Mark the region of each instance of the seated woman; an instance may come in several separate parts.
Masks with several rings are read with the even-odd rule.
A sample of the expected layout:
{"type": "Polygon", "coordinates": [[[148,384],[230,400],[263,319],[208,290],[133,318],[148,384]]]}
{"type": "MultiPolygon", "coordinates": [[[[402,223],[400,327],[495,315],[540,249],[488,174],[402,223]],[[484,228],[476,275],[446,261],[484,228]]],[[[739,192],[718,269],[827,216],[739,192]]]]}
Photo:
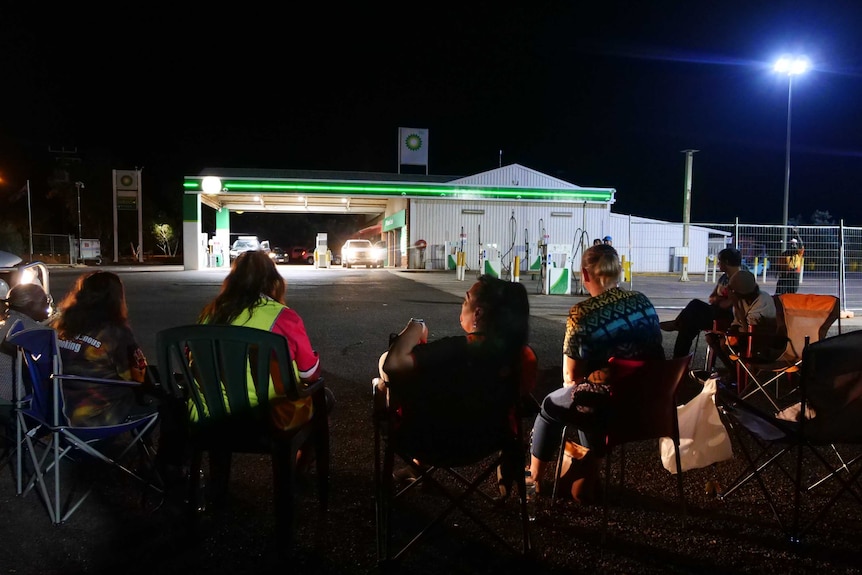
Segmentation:
{"type": "MultiPolygon", "coordinates": [[[[319,356],[310,343],[303,321],[297,312],[285,304],[286,283],[273,261],[265,252],[256,250],[241,253],[234,261],[230,273],[226,276],[216,297],[205,306],[199,316],[199,323],[225,324],[251,327],[281,334],[287,339],[291,357],[301,381],[312,381],[318,378],[320,370],[319,356]]],[[[310,420],[313,412],[312,400],[309,396],[295,401],[284,396],[285,391],[280,381],[273,380],[269,390],[272,423],[276,429],[285,430],[300,426],[310,420]]],[[[334,403],[334,397],[327,388],[327,408],[331,410],[334,403]]],[[[197,414],[193,411],[191,418],[196,420],[197,414]]]]}
{"type": "MultiPolygon", "coordinates": [[[[128,312],[122,280],[116,274],[104,271],[96,271],[79,277],[74,287],[58,305],[58,315],[50,323],[58,332],[60,353],[65,373],[107,379],[119,379],[143,383],[146,377],[147,361],[128,322],[128,312]]],[[[115,425],[136,414],[151,413],[157,408],[129,387],[70,381],[64,385],[66,408],[71,423],[76,426],[115,425]]]]}
{"type": "Polygon", "coordinates": [[[495,424],[511,425],[515,412],[505,410],[517,404],[519,396],[528,395],[536,381],[536,358],[527,344],[529,333],[529,302],[524,284],[508,282],[483,274],[467,291],[460,312],[460,325],[465,335],[445,337],[428,343],[428,329],[424,322],[413,320],[398,334],[380,360],[381,378],[376,385],[392,387],[395,401],[403,400],[400,425],[408,429],[415,426],[415,452],[431,454],[481,451],[485,442],[501,431],[495,424]],[[409,410],[414,398],[419,407],[409,410]],[[440,418],[441,408],[449,416],[440,418]],[[482,418],[491,418],[484,426],[482,418]],[[411,419],[420,410],[428,417],[421,414],[411,419]],[[497,419],[502,412],[503,422],[497,419]]]}
{"type": "Polygon", "coordinates": [[[574,305],[569,312],[563,346],[563,387],[546,395],[533,427],[530,470],[538,492],[548,463],[553,460],[564,427],[570,425],[578,427],[581,444],[595,452],[601,449],[602,443],[596,434],[600,431],[601,409],[607,397],[607,386],[604,382],[608,361],[612,357],[631,359],[664,359],[659,319],[653,305],[644,294],[633,291],[625,291],[619,287],[622,268],[618,254],[610,244],[591,246],[584,254],[582,260],[583,282],[591,297],[574,305]]]}

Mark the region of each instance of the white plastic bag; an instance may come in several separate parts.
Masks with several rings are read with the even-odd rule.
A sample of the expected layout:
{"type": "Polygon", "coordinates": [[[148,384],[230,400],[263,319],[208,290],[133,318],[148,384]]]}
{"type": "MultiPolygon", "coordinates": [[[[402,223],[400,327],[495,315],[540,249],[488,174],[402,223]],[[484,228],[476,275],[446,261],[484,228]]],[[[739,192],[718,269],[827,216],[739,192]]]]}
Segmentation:
{"type": "MultiPolygon", "coordinates": [[[[680,452],[682,471],[691,469],[705,467],[714,463],[730,459],[733,455],[730,439],[717,410],[714,399],[716,391],[716,378],[710,378],[704,383],[703,390],[689,402],[678,407],[678,418],[680,433],[680,452]]],[[[669,438],[661,438],[659,445],[660,456],[664,467],[673,474],[677,473],[673,441],[669,438]]]]}

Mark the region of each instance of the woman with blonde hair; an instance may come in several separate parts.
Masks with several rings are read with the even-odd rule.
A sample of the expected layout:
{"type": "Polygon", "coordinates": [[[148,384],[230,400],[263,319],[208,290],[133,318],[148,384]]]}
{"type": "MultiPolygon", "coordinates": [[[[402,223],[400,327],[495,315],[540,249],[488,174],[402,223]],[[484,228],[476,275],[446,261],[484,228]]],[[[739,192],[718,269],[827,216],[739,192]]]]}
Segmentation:
{"type": "Polygon", "coordinates": [[[604,382],[610,357],[629,359],[664,359],[664,354],[659,319],[654,306],[646,296],[640,292],[623,290],[620,286],[622,267],[618,253],[610,244],[591,246],[584,254],[582,260],[583,283],[591,296],[574,305],[569,312],[564,339],[562,363],[563,386],[547,395],[543,401],[541,410],[534,423],[531,447],[530,474],[538,490],[548,462],[553,460],[564,427],[569,425],[578,427],[581,444],[600,457],[603,446],[594,434],[599,431],[602,408],[607,398],[607,386],[604,382]]]}

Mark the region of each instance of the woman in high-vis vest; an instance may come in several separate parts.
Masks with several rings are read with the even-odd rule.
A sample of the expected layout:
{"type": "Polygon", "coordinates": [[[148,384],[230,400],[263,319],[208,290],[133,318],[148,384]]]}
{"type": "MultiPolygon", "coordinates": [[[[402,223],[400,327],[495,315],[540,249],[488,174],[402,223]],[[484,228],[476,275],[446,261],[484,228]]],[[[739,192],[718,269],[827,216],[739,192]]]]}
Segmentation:
{"type": "MultiPolygon", "coordinates": [[[[286,283],[270,257],[262,251],[246,251],[237,257],[217,296],[205,306],[199,317],[199,323],[224,324],[246,326],[278,333],[286,337],[293,364],[300,381],[312,381],[317,379],[320,366],[318,353],[313,349],[300,316],[285,304],[286,283]]],[[[280,381],[272,381],[269,392],[273,425],[278,429],[286,430],[301,425],[311,419],[312,412],[311,397],[293,401],[284,396],[284,390],[280,381]]],[[[331,410],[333,398],[328,393],[327,401],[331,410]]],[[[253,384],[250,380],[251,397],[255,397],[253,384]]]]}

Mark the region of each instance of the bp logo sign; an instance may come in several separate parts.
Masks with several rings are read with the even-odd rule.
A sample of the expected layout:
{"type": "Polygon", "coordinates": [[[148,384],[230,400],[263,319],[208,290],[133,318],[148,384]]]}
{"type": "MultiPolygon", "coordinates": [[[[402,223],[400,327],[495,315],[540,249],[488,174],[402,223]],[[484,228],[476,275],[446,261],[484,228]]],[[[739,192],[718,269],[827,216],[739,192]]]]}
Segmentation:
{"type": "Polygon", "coordinates": [[[417,151],[421,149],[423,144],[422,139],[419,134],[413,133],[408,135],[405,141],[405,145],[408,150],[413,151],[417,151]]]}
{"type": "Polygon", "coordinates": [[[121,176],[119,180],[120,184],[124,187],[129,187],[133,186],[134,182],[134,178],[130,175],[129,174],[125,174],[121,176]]]}

